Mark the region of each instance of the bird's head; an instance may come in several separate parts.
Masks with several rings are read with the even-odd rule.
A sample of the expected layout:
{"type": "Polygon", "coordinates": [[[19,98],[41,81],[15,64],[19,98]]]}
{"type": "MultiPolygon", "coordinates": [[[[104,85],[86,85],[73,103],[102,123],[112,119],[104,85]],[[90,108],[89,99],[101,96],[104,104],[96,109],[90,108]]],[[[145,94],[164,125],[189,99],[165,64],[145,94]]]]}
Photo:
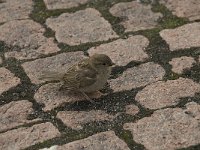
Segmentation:
{"type": "Polygon", "coordinates": [[[95,54],[91,56],[90,59],[91,65],[95,68],[99,70],[100,69],[106,69],[111,68],[114,64],[112,61],[107,55],[103,54],[95,54]]]}

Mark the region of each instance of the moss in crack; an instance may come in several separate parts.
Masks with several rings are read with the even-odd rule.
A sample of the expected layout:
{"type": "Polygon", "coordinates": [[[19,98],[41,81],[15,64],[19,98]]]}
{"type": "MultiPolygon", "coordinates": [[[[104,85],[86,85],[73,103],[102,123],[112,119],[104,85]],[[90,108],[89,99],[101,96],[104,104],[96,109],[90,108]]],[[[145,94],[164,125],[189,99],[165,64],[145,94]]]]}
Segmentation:
{"type": "Polygon", "coordinates": [[[170,79],[173,74],[171,70],[171,65],[168,64],[168,63],[171,58],[171,50],[170,52],[169,47],[165,41],[160,37],[159,32],[161,30],[157,29],[153,29],[153,30],[142,31],[141,34],[147,37],[149,37],[148,38],[150,42],[147,48],[146,47],[146,51],[150,57],[150,61],[152,61],[159,64],[165,69],[166,73],[164,79],[170,79]]]}
{"type": "Polygon", "coordinates": [[[46,26],[45,25],[46,29],[43,35],[48,38],[53,37],[55,37],[55,31],[54,31],[46,26]]]}
{"type": "Polygon", "coordinates": [[[177,149],[180,150],[199,150],[200,148],[200,144],[196,144],[198,145],[193,145],[186,148],[177,149]]]}
{"type": "Polygon", "coordinates": [[[145,148],[143,145],[139,144],[134,141],[133,142],[133,138],[131,132],[126,130],[121,130],[116,132],[117,136],[126,142],[128,146],[131,150],[144,150],[145,148]]]}
{"type": "Polygon", "coordinates": [[[164,5],[159,3],[158,0],[156,0],[154,4],[152,6],[152,11],[155,12],[159,12],[163,14],[163,17],[158,20],[158,23],[161,25],[162,29],[169,28],[174,28],[185,24],[189,22],[189,20],[185,18],[181,18],[176,16],[171,13],[172,12],[168,10],[164,5]]]}
{"type": "Polygon", "coordinates": [[[78,7],[69,9],[65,9],[49,10],[47,9],[44,2],[41,0],[33,0],[34,2],[34,9],[30,15],[30,16],[33,20],[42,24],[44,24],[47,18],[51,17],[58,16],[63,13],[68,12],[74,12],[78,10],[80,10],[84,8],[85,8],[86,4],[82,5],[81,5],[78,7]]]}
{"type": "Polygon", "coordinates": [[[195,64],[190,70],[184,71],[183,76],[183,77],[192,79],[198,83],[200,83],[200,64],[195,64]]]}

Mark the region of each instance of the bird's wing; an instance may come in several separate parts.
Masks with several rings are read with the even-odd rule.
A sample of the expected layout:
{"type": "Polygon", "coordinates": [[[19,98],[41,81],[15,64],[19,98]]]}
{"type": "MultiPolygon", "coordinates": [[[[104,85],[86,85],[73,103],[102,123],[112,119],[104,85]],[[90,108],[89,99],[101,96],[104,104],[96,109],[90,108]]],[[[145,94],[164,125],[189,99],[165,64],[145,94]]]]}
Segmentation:
{"type": "Polygon", "coordinates": [[[95,83],[96,82],[97,72],[93,69],[92,69],[87,61],[82,61],[77,64],[74,65],[68,69],[63,78],[64,82],[65,89],[74,90],[78,90],[76,89],[87,87],[95,83]]]}

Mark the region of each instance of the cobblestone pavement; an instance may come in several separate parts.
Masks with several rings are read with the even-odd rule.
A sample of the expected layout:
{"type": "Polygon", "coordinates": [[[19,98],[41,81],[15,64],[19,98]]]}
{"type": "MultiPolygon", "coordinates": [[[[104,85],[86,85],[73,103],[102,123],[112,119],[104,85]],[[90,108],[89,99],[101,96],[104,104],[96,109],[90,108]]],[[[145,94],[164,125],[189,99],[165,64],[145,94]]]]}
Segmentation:
{"type": "Polygon", "coordinates": [[[200,0],[72,0],[0,0],[0,122],[0,150],[130,150],[169,150],[178,149],[191,150],[200,149],[200,0]],[[85,100],[79,95],[70,96],[63,92],[59,91],[60,83],[38,80],[43,71],[64,71],[72,64],[95,53],[103,53],[109,55],[116,64],[107,85],[102,90],[103,95],[97,94],[91,95],[97,103],[93,104],[85,100]]]}

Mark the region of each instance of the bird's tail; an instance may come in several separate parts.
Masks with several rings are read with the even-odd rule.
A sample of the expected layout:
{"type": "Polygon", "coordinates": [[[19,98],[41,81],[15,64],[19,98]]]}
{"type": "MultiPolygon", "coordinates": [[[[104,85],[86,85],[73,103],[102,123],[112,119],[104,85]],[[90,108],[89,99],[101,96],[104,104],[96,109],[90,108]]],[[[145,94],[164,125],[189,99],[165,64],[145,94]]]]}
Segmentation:
{"type": "Polygon", "coordinates": [[[50,81],[62,81],[64,74],[64,73],[55,72],[51,71],[44,71],[46,72],[42,72],[41,76],[40,74],[39,80],[50,81]]]}

